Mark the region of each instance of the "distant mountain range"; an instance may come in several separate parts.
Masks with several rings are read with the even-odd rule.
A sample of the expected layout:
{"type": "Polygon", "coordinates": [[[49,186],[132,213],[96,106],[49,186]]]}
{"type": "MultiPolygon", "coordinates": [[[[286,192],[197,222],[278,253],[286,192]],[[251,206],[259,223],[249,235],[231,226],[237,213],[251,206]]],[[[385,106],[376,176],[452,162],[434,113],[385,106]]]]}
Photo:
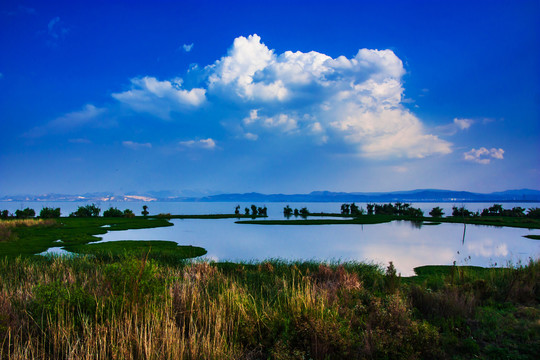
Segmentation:
{"type": "Polygon", "coordinates": [[[112,202],[155,201],[182,202],[301,202],[402,202],[540,202],[540,191],[531,189],[511,190],[486,194],[460,191],[429,189],[420,189],[409,191],[385,192],[372,192],[368,193],[358,192],[343,192],[315,191],[308,194],[281,194],[239,193],[222,194],[203,196],[173,196],[165,192],[153,192],[145,194],[111,195],[107,193],[91,193],[80,195],[51,194],[39,195],[24,195],[0,197],[0,201],[11,201],[15,202],[30,201],[54,202],[58,201],[99,202],[108,201],[112,202]]]}

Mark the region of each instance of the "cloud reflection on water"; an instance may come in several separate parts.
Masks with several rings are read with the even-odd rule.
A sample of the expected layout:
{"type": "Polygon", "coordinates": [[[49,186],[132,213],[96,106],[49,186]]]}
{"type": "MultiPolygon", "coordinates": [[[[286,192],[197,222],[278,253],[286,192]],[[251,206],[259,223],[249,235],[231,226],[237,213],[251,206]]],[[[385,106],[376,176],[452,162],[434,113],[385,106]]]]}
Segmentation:
{"type": "Polygon", "coordinates": [[[103,236],[103,241],[128,240],[171,240],[183,245],[203,246],[208,251],[207,258],[222,261],[260,261],[271,258],[291,260],[348,261],[352,260],[378,263],[385,267],[392,260],[398,271],[404,276],[412,276],[414,267],[425,265],[452,265],[455,260],[458,265],[490,266],[496,263],[501,265],[509,262],[526,261],[529,257],[538,258],[540,254],[540,242],[521,237],[532,232],[525,229],[487,227],[483,226],[467,226],[466,242],[462,245],[463,229],[462,224],[444,224],[433,226],[416,227],[405,221],[395,221],[390,223],[371,225],[269,226],[253,225],[240,225],[229,219],[211,220],[171,220],[176,226],[163,228],[119,231],[111,231],[103,236]]]}

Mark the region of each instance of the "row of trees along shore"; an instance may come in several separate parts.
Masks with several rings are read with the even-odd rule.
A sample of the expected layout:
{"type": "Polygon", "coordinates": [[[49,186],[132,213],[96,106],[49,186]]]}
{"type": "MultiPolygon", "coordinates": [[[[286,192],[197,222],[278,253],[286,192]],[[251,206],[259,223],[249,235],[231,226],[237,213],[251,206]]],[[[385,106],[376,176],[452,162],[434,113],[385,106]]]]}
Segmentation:
{"type": "MultiPolygon", "coordinates": [[[[249,216],[260,216],[267,217],[267,208],[266,206],[262,207],[257,207],[256,205],[252,204],[250,208],[246,207],[244,209],[244,215],[249,216]]],[[[235,215],[241,215],[241,208],[238,204],[235,208],[235,215]]]]}
{"type": "MultiPolygon", "coordinates": [[[[347,215],[357,216],[368,215],[388,215],[410,217],[423,217],[424,213],[421,209],[412,207],[409,203],[396,202],[395,204],[390,203],[386,204],[382,204],[368,203],[365,210],[354,203],[349,204],[345,203],[341,205],[341,215],[347,215]]],[[[540,208],[529,208],[525,214],[526,209],[519,207],[514,207],[511,209],[504,209],[502,205],[498,204],[494,205],[481,211],[472,212],[463,206],[459,207],[454,206],[452,209],[452,216],[455,217],[519,217],[540,218],[540,208]]],[[[293,209],[288,205],[283,209],[283,213],[287,218],[293,215],[305,217],[310,214],[309,210],[305,207],[299,210],[293,209]]],[[[443,217],[444,213],[443,209],[439,207],[435,207],[428,213],[432,217],[443,217]]]]}
{"type": "MultiPolygon", "coordinates": [[[[7,210],[0,211],[0,218],[5,220],[8,219],[25,219],[34,218],[36,214],[35,210],[30,208],[26,208],[22,210],[16,210],[15,213],[11,213],[7,210]]],[[[79,206],[77,210],[69,215],[69,217],[98,217],[102,211],[96,204],[90,204],[92,205],[79,206]]],[[[111,207],[103,212],[103,217],[124,217],[131,218],[135,216],[132,210],[126,209],[123,211],[115,207],[111,207]]],[[[44,219],[59,218],[61,215],[61,208],[43,207],[39,214],[39,217],[44,219]]],[[[149,213],[148,210],[148,206],[144,205],[141,214],[146,217],[149,213]]]]}
{"type": "MultiPolygon", "coordinates": [[[[421,209],[412,207],[411,204],[405,203],[397,202],[393,203],[383,204],[368,203],[365,210],[354,203],[349,204],[345,203],[341,205],[341,215],[347,215],[357,216],[366,215],[388,215],[410,217],[423,217],[424,213],[421,209]]],[[[459,207],[456,206],[452,207],[452,217],[460,217],[464,218],[475,217],[524,217],[540,219],[540,208],[536,207],[527,209],[520,207],[514,207],[511,209],[504,209],[501,204],[494,204],[494,205],[481,211],[474,212],[467,209],[463,206],[459,207]]],[[[0,219],[25,219],[37,217],[34,209],[26,208],[11,213],[7,210],[0,211],[0,219]]],[[[94,204],[91,205],[79,206],[77,210],[69,215],[71,217],[98,217],[102,210],[94,204]]],[[[103,212],[103,217],[126,217],[130,218],[136,216],[131,209],[120,210],[115,207],[111,207],[103,212]]],[[[59,218],[61,214],[60,208],[47,207],[43,207],[39,213],[39,217],[44,219],[59,218]]],[[[297,216],[307,217],[310,213],[306,207],[299,209],[293,209],[288,205],[283,209],[283,213],[286,217],[297,216]]],[[[244,215],[255,216],[267,216],[267,207],[258,207],[252,204],[250,208],[246,207],[244,210],[244,215]]],[[[435,207],[428,213],[432,217],[443,217],[444,213],[443,209],[439,207],[435,207]]],[[[144,205],[141,214],[146,217],[149,213],[148,206],[144,205]]],[[[239,204],[235,209],[235,215],[241,215],[241,209],[239,204]]]]}

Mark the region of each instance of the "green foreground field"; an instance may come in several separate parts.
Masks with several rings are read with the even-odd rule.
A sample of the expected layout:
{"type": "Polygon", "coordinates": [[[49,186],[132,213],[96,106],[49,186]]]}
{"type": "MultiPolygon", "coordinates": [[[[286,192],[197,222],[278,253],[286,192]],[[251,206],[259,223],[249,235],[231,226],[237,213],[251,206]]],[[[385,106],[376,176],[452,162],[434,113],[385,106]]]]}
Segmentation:
{"type": "Polygon", "coordinates": [[[0,259],[0,358],[79,359],[437,359],[535,359],[540,351],[540,263],[536,261],[514,269],[461,267],[425,267],[416,269],[418,277],[400,278],[390,265],[386,270],[375,265],[356,263],[330,265],[312,262],[290,263],[276,261],[257,263],[170,262],[170,258],[164,254],[151,258],[147,249],[138,254],[116,257],[22,257],[0,259]]]}

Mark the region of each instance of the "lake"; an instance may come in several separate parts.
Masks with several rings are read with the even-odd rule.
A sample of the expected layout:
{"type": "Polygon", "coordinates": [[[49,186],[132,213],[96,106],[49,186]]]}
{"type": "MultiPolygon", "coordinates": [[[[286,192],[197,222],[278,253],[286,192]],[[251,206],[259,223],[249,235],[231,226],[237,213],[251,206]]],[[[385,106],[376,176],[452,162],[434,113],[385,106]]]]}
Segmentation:
{"type": "MultiPolygon", "coordinates": [[[[174,219],[172,227],[109,232],[103,236],[103,241],[128,240],[165,240],[174,241],[182,245],[203,246],[208,252],[205,258],[222,261],[261,261],[272,257],[286,260],[357,261],[373,262],[386,266],[391,260],[403,276],[412,276],[414,267],[425,265],[452,265],[454,261],[459,265],[494,266],[506,266],[540,257],[540,241],[528,239],[522,236],[532,234],[540,235],[540,230],[467,225],[465,229],[463,224],[418,225],[407,221],[394,221],[390,223],[363,225],[268,226],[235,224],[233,219],[201,220],[195,219],[180,220],[174,219]]],[[[186,214],[233,213],[237,203],[215,203],[195,202],[189,203],[169,202],[100,203],[102,211],[111,206],[123,209],[129,208],[138,214],[146,204],[151,214],[163,213],[186,214]]],[[[30,203],[18,204],[2,202],[0,208],[12,211],[25,207],[34,208],[38,214],[42,206],[61,207],[63,215],[68,215],[82,203],[30,203]],[[17,206],[12,210],[8,205],[17,206]]],[[[449,215],[452,207],[464,205],[467,209],[474,211],[489,207],[493,203],[436,203],[413,203],[413,207],[419,207],[427,214],[433,207],[440,206],[449,215]]],[[[289,203],[292,209],[306,207],[312,212],[339,212],[341,203],[289,203]]],[[[255,204],[259,206],[267,205],[269,219],[283,219],[282,209],[287,203],[255,204]]],[[[537,207],[539,204],[505,203],[504,208],[519,206],[526,208],[537,207]]],[[[242,208],[249,207],[250,203],[239,203],[242,208]]]]}

